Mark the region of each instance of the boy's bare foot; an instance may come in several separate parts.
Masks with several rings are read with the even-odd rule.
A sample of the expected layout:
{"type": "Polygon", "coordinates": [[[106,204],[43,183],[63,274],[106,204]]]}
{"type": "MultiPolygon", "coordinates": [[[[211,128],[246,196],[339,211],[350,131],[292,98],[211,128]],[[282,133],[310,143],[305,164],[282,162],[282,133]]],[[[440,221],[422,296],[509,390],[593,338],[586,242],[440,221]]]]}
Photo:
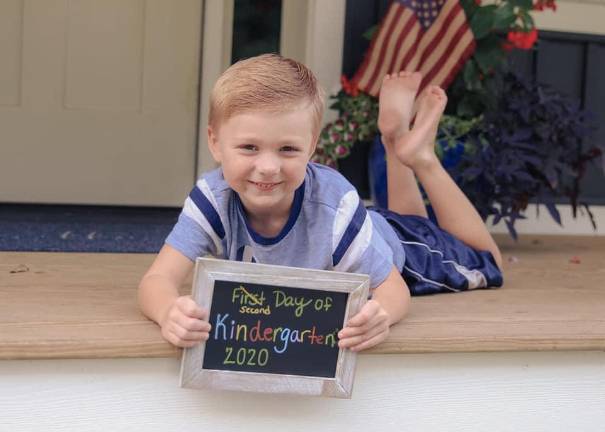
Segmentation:
{"type": "Polygon", "coordinates": [[[419,72],[411,72],[403,71],[396,74],[386,75],[383,80],[379,96],[379,107],[378,126],[383,138],[383,142],[389,146],[403,136],[409,131],[409,126],[412,116],[413,105],[422,77],[419,72]]]}
{"type": "Polygon", "coordinates": [[[399,161],[414,170],[424,164],[429,163],[435,160],[435,153],[434,148],[439,122],[447,103],[447,97],[444,91],[438,86],[430,85],[422,92],[417,101],[417,112],[413,128],[406,134],[398,138],[395,143],[395,153],[399,161]]]}

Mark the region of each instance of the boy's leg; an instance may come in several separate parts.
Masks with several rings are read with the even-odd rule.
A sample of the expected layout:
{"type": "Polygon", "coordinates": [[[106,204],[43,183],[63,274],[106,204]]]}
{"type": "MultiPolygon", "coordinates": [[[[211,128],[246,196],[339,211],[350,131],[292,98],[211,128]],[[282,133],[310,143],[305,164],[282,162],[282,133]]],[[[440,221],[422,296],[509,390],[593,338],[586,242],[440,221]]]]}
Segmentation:
{"type": "Polygon", "coordinates": [[[435,141],[439,121],[447,103],[447,98],[444,91],[436,86],[428,86],[417,101],[418,111],[414,126],[408,133],[400,136],[395,142],[394,151],[399,161],[413,170],[425,190],[437,218],[440,227],[471,247],[478,250],[487,250],[491,253],[501,269],[501,256],[498,248],[478,213],[468,199],[445,170],[434,151],[435,141]]]}
{"type": "Polygon", "coordinates": [[[378,123],[386,153],[388,201],[388,209],[401,214],[409,214],[427,217],[426,209],[413,172],[410,168],[400,162],[394,152],[396,141],[408,133],[412,116],[414,100],[421,80],[421,75],[416,72],[401,72],[398,74],[386,75],[382,84],[379,99],[379,112],[378,123]]]}

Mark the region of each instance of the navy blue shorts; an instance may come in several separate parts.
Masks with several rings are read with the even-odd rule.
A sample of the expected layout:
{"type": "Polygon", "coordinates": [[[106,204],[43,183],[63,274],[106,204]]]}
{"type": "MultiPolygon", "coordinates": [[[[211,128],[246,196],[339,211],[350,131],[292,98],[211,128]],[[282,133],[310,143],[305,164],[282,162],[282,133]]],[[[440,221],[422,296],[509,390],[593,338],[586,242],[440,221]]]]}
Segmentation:
{"type": "Polygon", "coordinates": [[[372,210],[384,216],[397,233],[405,251],[405,262],[402,274],[410,289],[411,295],[422,295],[449,292],[455,292],[478,288],[500,287],[503,282],[502,273],[496,264],[492,254],[487,251],[477,251],[440,228],[427,218],[413,215],[402,215],[382,208],[372,207],[372,210]]]}

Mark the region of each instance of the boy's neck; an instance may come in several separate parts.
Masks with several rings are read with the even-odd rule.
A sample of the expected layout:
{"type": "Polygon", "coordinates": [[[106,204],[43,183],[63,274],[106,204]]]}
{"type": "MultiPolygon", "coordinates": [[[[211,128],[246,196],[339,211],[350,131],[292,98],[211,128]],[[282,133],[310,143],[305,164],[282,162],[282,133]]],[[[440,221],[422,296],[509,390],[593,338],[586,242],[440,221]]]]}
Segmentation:
{"type": "Polygon", "coordinates": [[[284,217],[273,215],[265,218],[260,218],[248,217],[250,226],[255,232],[264,237],[271,238],[275,237],[280,234],[286,224],[288,219],[288,214],[284,217]]]}
{"type": "Polygon", "coordinates": [[[254,208],[253,206],[246,206],[245,202],[240,198],[238,200],[240,209],[243,213],[246,220],[246,224],[252,232],[266,239],[272,239],[281,235],[290,226],[294,224],[302,208],[302,204],[304,197],[304,183],[293,193],[278,205],[254,208]]]}

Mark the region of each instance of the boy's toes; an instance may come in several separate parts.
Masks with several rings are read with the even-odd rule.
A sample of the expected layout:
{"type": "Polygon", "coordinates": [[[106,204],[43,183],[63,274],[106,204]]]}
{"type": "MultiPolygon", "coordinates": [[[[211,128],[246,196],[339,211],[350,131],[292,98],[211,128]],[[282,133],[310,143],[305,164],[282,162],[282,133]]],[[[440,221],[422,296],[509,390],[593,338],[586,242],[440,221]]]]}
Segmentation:
{"type": "Polygon", "coordinates": [[[436,85],[433,85],[429,86],[429,92],[436,96],[442,97],[446,97],[446,94],[444,90],[440,87],[436,85]]]}

